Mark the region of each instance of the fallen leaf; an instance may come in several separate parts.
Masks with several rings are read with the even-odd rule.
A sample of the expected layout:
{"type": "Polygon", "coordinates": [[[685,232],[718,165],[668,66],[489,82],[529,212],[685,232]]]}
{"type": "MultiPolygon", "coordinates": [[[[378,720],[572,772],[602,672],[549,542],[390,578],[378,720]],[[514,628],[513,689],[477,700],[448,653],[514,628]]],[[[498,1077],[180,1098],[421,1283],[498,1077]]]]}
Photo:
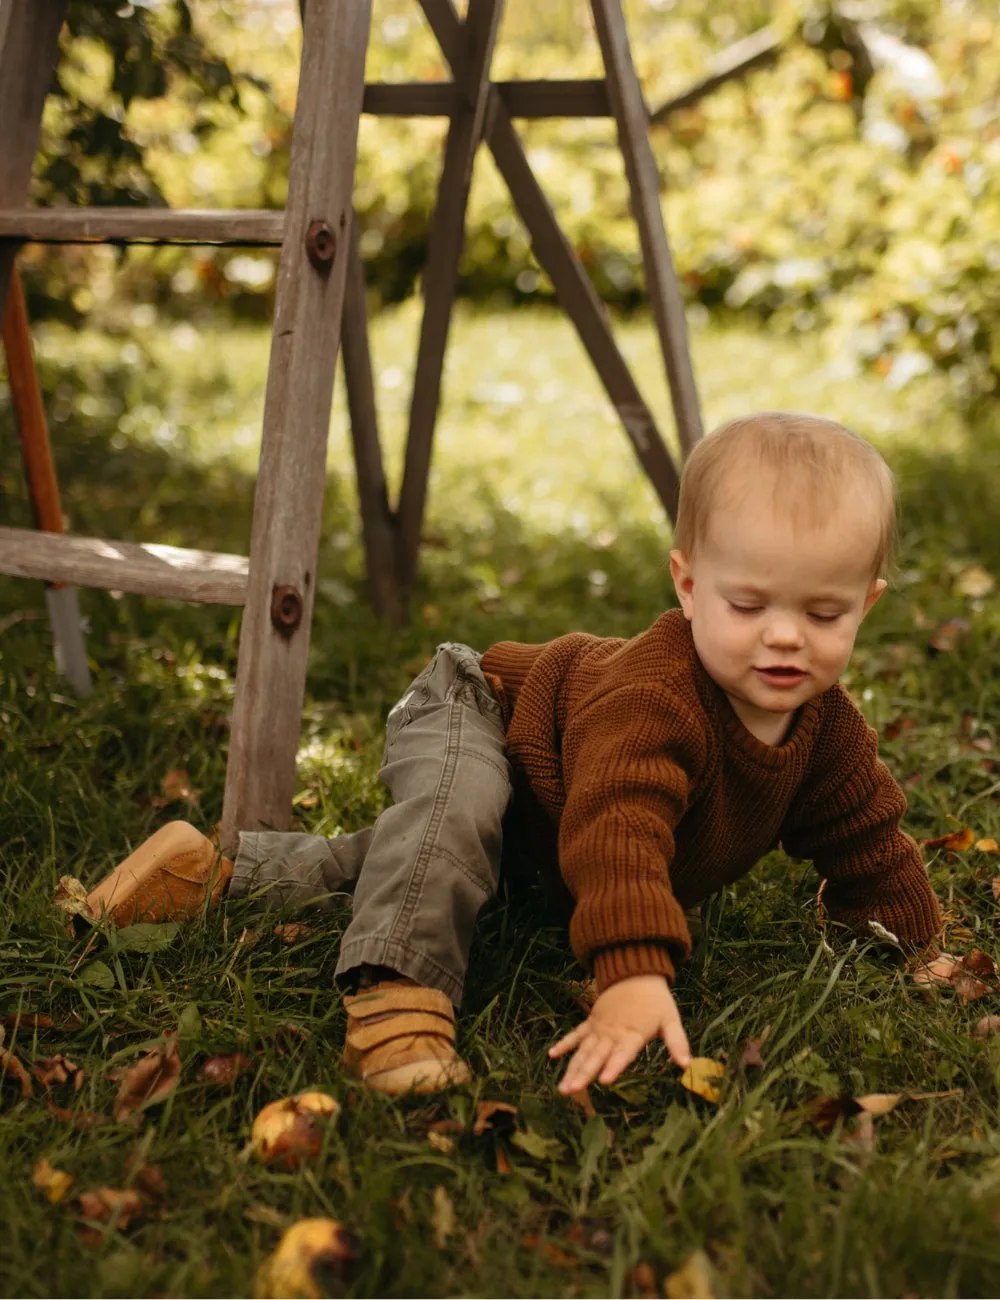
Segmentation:
{"type": "Polygon", "coordinates": [[[958,592],[970,598],[976,599],[981,598],[989,594],[995,589],[996,583],[992,575],[980,564],[972,564],[963,569],[958,575],[955,581],[955,587],[958,592]]]}
{"type": "Polygon", "coordinates": [[[482,1135],[488,1127],[492,1128],[499,1127],[509,1130],[518,1112],[518,1107],[501,1101],[488,1101],[479,1102],[476,1107],[476,1115],[472,1131],[474,1135],[482,1135]],[[494,1123],[494,1116],[508,1117],[498,1125],[494,1123]]]}
{"type": "Polygon", "coordinates": [[[65,1171],[53,1167],[46,1157],[41,1157],[35,1165],[32,1174],[32,1182],[43,1194],[50,1203],[55,1204],[61,1201],[72,1184],[73,1180],[72,1176],[65,1171]]]}
{"type": "Polygon", "coordinates": [[[33,1095],[33,1088],[30,1076],[23,1064],[12,1052],[5,1050],[0,1050],[0,1083],[19,1087],[21,1098],[26,1099],[33,1095]]]}
{"type": "Polygon", "coordinates": [[[571,1099],[583,1112],[587,1118],[593,1118],[597,1116],[597,1112],[591,1099],[588,1087],[583,1088],[570,1094],[571,1099]]]}
{"type": "Polygon", "coordinates": [[[124,1230],[132,1219],[143,1214],[145,1207],[138,1192],[132,1189],[120,1189],[109,1187],[101,1187],[94,1191],[81,1193],[77,1200],[83,1218],[101,1223],[111,1223],[120,1230],[124,1230]]]}
{"type": "Polygon", "coordinates": [[[305,1300],[319,1300],[326,1296],[343,1294],[359,1252],[355,1239],[338,1221],[327,1218],[307,1218],[299,1221],[286,1230],[273,1253],[260,1265],[255,1282],[255,1295],[262,1300],[281,1297],[301,1297],[305,1300]]]}
{"type": "Polygon", "coordinates": [[[764,1038],[748,1040],[742,1049],[738,1062],[739,1068],[764,1068],[766,1064],[761,1054],[761,1048],[764,1042],[764,1038]]]}
{"type": "Polygon", "coordinates": [[[596,982],[592,979],[579,981],[568,981],[567,988],[579,1009],[589,1016],[598,996],[596,982]]]}
{"type": "Polygon", "coordinates": [[[277,1162],[286,1168],[293,1168],[303,1161],[314,1158],[319,1154],[322,1146],[325,1122],[336,1117],[341,1108],[334,1098],[325,1093],[317,1091],[304,1091],[294,1096],[275,1101],[265,1106],[254,1119],[251,1131],[251,1142],[254,1153],[263,1163],[277,1162]]]}
{"type": "Polygon", "coordinates": [[[135,1155],[130,1155],[124,1162],[123,1169],[127,1179],[138,1191],[152,1201],[161,1201],[166,1198],[168,1190],[166,1181],[162,1173],[155,1165],[147,1164],[135,1155]]]}
{"type": "Polygon", "coordinates": [[[713,1300],[715,1293],[713,1286],[711,1263],[703,1250],[695,1250],[687,1258],[680,1267],[665,1278],[664,1286],[668,1300],[713,1300]]]}
{"type": "Polygon", "coordinates": [[[434,1190],[432,1200],[433,1206],[431,1220],[435,1243],[439,1250],[445,1247],[448,1237],[455,1233],[457,1221],[454,1206],[446,1188],[442,1185],[438,1185],[434,1190]]]}
{"type": "Polygon", "coordinates": [[[429,1130],[427,1134],[427,1139],[432,1147],[444,1154],[450,1154],[455,1151],[456,1144],[453,1138],[452,1138],[445,1133],[429,1130]]]}
{"type": "Polygon", "coordinates": [[[61,875],[54,890],[53,901],[56,907],[71,917],[81,915],[93,920],[92,914],[87,904],[88,891],[79,879],[68,875],[61,875]]]}
{"type": "Polygon", "coordinates": [[[976,850],[986,853],[995,854],[1000,852],[1000,846],[995,838],[984,838],[977,841],[974,846],[976,850]]]}
{"type": "Polygon", "coordinates": [[[521,1244],[524,1248],[541,1255],[550,1263],[557,1267],[566,1268],[575,1268],[579,1266],[580,1261],[578,1256],[567,1251],[557,1243],[552,1241],[543,1239],[539,1232],[534,1231],[523,1236],[521,1244]]]}
{"type": "Polygon", "coordinates": [[[942,836],[923,840],[923,847],[928,850],[942,849],[947,852],[960,852],[971,848],[975,842],[975,833],[967,827],[962,827],[957,830],[942,836]]]}
{"type": "Polygon", "coordinates": [[[161,792],[165,802],[170,803],[185,800],[195,800],[198,792],[193,789],[189,775],[184,769],[177,768],[169,770],[161,782],[161,792]]]}
{"type": "Polygon", "coordinates": [[[273,934],[286,944],[292,944],[305,937],[311,932],[311,928],[308,924],[301,922],[277,923],[273,929],[273,934]]]}
{"type": "Polygon", "coordinates": [[[108,1117],[102,1114],[84,1111],[75,1111],[55,1105],[52,1101],[47,1099],[46,1104],[47,1110],[59,1120],[69,1124],[74,1128],[81,1131],[86,1131],[108,1122],[108,1117]]]}
{"type": "MultiPolygon", "coordinates": [[[[20,1012],[4,1016],[0,1021],[0,1025],[17,1029],[49,1029],[54,1027],[50,1017],[33,1013],[20,1012]]],[[[73,1027],[79,1027],[79,1021],[73,1027]]],[[[0,1046],[3,1040],[0,1034],[0,1046]]]]}
{"type": "Polygon", "coordinates": [[[214,1087],[223,1088],[231,1087],[239,1075],[254,1064],[252,1058],[240,1053],[213,1056],[203,1064],[198,1075],[207,1084],[214,1087]]]}
{"type": "Polygon", "coordinates": [[[127,1070],[122,1077],[113,1107],[114,1118],[119,1123],[132,1121],[138,1111],[165,1101],[178,1083],[181,1072],[181,1061],[179,1047],[176,1039],[168,1038],[160,1045],[144,1053],[137,1063],[127,1070]]]}
{"type": "Polygon", "coordinates": [[[498,1174],[503,1175],[510,1175],[512,1172],[512,1167],[506,1153],[502,1147],[498,1144],[495,1150],[495,1169],[498,1174]]]}
{"type": "Polygon", "coordinates": [[[982,1039],[986,1038],[989,1034],[1000,1032],[1000,1015],[988,1015],[981,1018],[976,1024],[971,1033],[974,1038],[982,1039]]]}
{"type": "Polygon", "coordinates": [[[85,1071],[61,1053],[33,1064],[32,1071],[47,1091],[54,1084],[72,1083],[74,1092],[79,1092],[85,1078],[85,1071]]]}
{"type": "Polygon", "coordinates": [[[971,630],[971,624],[964,618],[957,617],[945,621],[935,628],[927,643],[927,648],[930,654],[952,653],[962,644],[971,630]]]}
{"type": "Polygon", "coordinates": [[[1000,901],[1000,873],[999,875],[994,876],[991,882],[991,888],[995,900],[1000,901]]]}
{"type": "Polygon", "coordinates": [[[655,1274],[653,1268],[646,1262],[640,1261],[626,1275],[625,1282],[628,1290],[635,1291],[642,1300],[657,1300],[659,1293],[655,1274]]]}
{"type": "Polygon", "coordinates": [[[844,1095],[840,1096],[815,1098],[806,1108],[812,1121],[823,1133],[831,1130],[839,1120],[850,1118],[862,1113],[862,1108],[853,1097],[844,1095]]]}
{"type": "Polygon", "coordinates": [[[714,1080],[721,1079],[725,1073],[725,1066],[722,1062],[706,1057],[694,1057],[681,1075],[680,1082],[683,1087],[713,1103],[718,1103],[721,1093],[714,1080]]]}

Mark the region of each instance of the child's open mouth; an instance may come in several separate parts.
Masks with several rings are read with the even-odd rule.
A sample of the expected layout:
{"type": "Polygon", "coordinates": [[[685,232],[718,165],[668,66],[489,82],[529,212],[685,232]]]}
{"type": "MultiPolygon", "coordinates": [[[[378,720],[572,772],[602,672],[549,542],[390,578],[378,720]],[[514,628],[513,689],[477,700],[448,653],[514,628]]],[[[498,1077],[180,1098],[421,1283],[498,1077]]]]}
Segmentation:
{"type": "Polygon", "coordinates": [[[799,684],[806,676],[805,672],[793,667],[781,666],[767,668],[759,668],[755,670],[772,685],[779,687],[791,687],[799,684]]]}

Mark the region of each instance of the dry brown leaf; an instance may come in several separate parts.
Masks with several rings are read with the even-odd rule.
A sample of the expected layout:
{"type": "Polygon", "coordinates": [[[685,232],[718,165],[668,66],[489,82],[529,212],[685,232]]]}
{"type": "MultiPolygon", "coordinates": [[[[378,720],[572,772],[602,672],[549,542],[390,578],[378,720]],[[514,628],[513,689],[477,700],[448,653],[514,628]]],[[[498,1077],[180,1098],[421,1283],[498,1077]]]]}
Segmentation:
{"type": "Polygon", "coordinates": [[[720,1061],[705,1057],[694,1057],[680,1077],[681,1086],[713,1103],[718,1103],[721,1095],[720,1090],[715,1081],[721,1079],[725,1073],[725,1065],[720,1061]]]}
{"type": "Polygon", "coordinates": [[[66,1194],[73,1181],[72,1176],[65,1171],[53,1167],[46,1157],[41,1157],[34,1167],[32,1175],[32,1182],[43,1194],[50,1203],[56,1204],[62,1200],[66,1194]]]}
{"type": "Polygon", "coordinates": [[[766,1064],[761,1054],[761,1048],[765,1040],[764,1038],[748,1040],[742,1048],[738,1063],[739,1068],[764,1068],[766,1064]]]}
{"type": "Polygon", "coordinates": [[[161,782],[161,792],[164,800],[169,803],[185,800],[196,800],[198,792],[192,787],[189,775],[184,769],[176,768],[167,772],[161,782]]]}
{"type": "Polygon", "coordinates": [[[959,966],[958,959],[947,953],[942,953],[929,962],[923,962],[915,969],[912,977],[915,984],[925,986],[937,983],[949,983],[959,966]]]}
{"type": "Polygon", "coordinates": [[[78,1092],[82,1086],[85,1078],[85,1071],[61,1053],[33,1064],[32,1071],[47,1091],[54,1084],[72,1083],[74,1092],[78,1092]]]}
{"type": "Polygon", "coordinates": [[[358,1244],[340,1222],[326,1218],[308,1218],[299,1221],[286,1230],[272,1255],[267,1258],[258,1270],[254,1290],[259,1300],[281,1297],[301,1297],[305,1300],[320,1300],[325,1296],[343,1294],[358,1256],[358,1244]]]}
{"type": "Polygon", "coordinates": [[[976,837],[973,831],[967,827],[961,827],[958,829],[945,835],[923,840],[923,847],[928,850],[935,850],[940,849],[947,852],[963,852],[974,846],[976,837]]]}
{"type": "Polygon", "coordinates": [[[518,1113],[518,1107],[506,1102],[486,1100],[478,1103],[476,1107],[476,1114],[472,1132],[475,1136],[482,1135],[487,1128],[496,1128],[509,1129],[518,1113]],[[494,1116],[507,1117],[496,1124],[494,1120],[494,1116]]]}
{"type": "MultiPolygon", "coordinates": [[[[49,1029],[54,1027],[50,1017],[34,1013],[20,1012],[0,1017],[0,1025],[16,1029],[49,1029]]],[[[74,1027],[79,1027],[80,1022],[76,1022],[74,1027]]],[[[0,1044],[2,1044],[2,1035],[0,1035],[0,1044]]]]}
{"type": "Polygon", "coordinates": [[[213,1087],[224,1088],[231,1087],[242,1072],[252,1067],[253,1059],[241,1053],[214,1056],[202,1064],[199,1076],[205,1083],[213,1087]]]}
{"type": "Polygon", "coordinates": [[[166,1198],[168,1190],[166,1181],[161,1171],[154,1165],[148,1164],[138,1159],[137,1155],[131,1155],[124,1160],[123,1169],[127,1180],[143,1195],[153,1201],[161,1201],[166,1198]]]}
{"type": "Polygon", "coordinates": [[[589,1016],[598,997],[596,982],[592,979],[578,981],[568,981],[567,988],[579,1009],[589,1016]]]}
{"type": "Polygon", "coordinates": [[[625,1281],[628,1289],[637,1293],[641,1300],[658,1300],[659,1292],[655,1273],[651,1265],[641,1260],[626,1276],[625,1281]]]}
{"type": "Polygon", "coordinates": [[[307,936],[311,932],[311,928],[308,924],[301,922],[277,923],[273,929],[273,934],[286,944],[292,944],[307,936]]]}
{"type": "Polygon", "coordinates": [[[431,1223],[435,1242],[438,1249],[443,1249],[449,1237],[456,1231],[457,1220],[453,1203],[446,1188],[442,1185],[438,1185],[433,1191],[431,1223]]]}
{"type": "Polygon", "coordinates": [[[664,1281],[666,1296],[671,1300],[714,1300],[711,1263],[703,1250],[694,1250],[679,1268],[668,1275],[664,1281]]]}
{"type": "Polygon", "coordinates": [[[130,1068],[122,1076],[113,1107],[114,1118],[118,1122],[137,1122],[137,1112],[149,1106],[163,1102],[175,1088],[180,1078],[181,1070],[181,1060],[178,1042],[173,1038],[168,1038],[161,1044],[148,1051],[130,1068]]]}
{"type": "Polygon", "coordinates": [[[495,1169],[498,1174],[503,1175],[510,1175],[513,1171],[508,1157],[502,1146],[498,1144],[495,1150],[495,1169]]]}
{"type": "Polygon", "coordinates": [[[432,1147],[444,1154],[450,1154],[454,1152],[456,1145],[455,1140],[445,1133],[437,1131],[429,1130],[427,1134],[427,1139],[432,1147]]]}
{"type": "Polygon", "coordinates": [[[853,1097],[852,1096],[818,1097],[808,1104],[807,1109],[810,1117],[817,1128],[824,1132],[831,1130],[839,1120],[850,1118],[862,1113],[862,1108],[853,1097]]]}
{"type": "Polygon", "coordinates": [[[120,1189],[109,1187],[102,1187],[92,1191],[82,1193],[77,1199],[81,1215],[87,1219],[102,1223],[113,1222],[115,1227],[123,1231],[132,1219],[143,1214],[145,1207],[141,1197],[138,1192],[132,1189],[120,1189]]]}
{"type": "Polygon", "coordinates": [[[12,1052],[5,1050],[0,1050],[0,1084],[18,1087],[22,1099],[30,1098],[33,1094],[33,1088],[30,1076],[24,1065],[12,1052]]]}
{"type": "Polygon", "coordinates": [[[52,1101],[47,1099],[46,1104],[47,1110],[58,1119],[81,1131],[85,1131],[108,1122],[107,1116],[98,1113],[83,1111],[75,1111],[55,1105],[52,1101]]]}
{"type": "Polygon", "coordinates": [[[88,891],[79,879],[68,875],[61,875],[54,890],[53,901],[56,907],[71,917],[81,915],[92,919],[92,914],[87,905],[88,891]]]}
{"type": "Polygon", "coordinates": [[[583,1088],[568,1095],[571,1099],[583,1112],[587,1118],[593,1118],[597,1116],[597,1112],[591,1099],[588,1087],[583,1088]]]}
{"type": "Polygon", "coordinates": [[[983,1039],[994,1033],[1000,1032],[1000,1015],[988,1015],[982,1017],[976,1024],[971,1033],[974,1038],[983,1039]]]}
{"type": "Polygon", "coordinates": [[[303,1161],[315,1158],[321,1150],[326,1121],[334,1119],[341,1109],[339,1103],[326,1093],[310,1090],[267,1104],[252,1121],[251,1142],[254,1153],[263,1163],[277,1163],[286,1168],[294,1168],[303,1161]]]}
{"type": "Polygon", "coordinates": [[[521,1243],[524,1248],[539,1254],[554,1266],[562,1268],[577,1268],[580,1263],[578,1256],[567,1251],[557,1243],[549,1240],[544,1240],[539,1232],[533,1231],[524,1236],[521,1243]]]}

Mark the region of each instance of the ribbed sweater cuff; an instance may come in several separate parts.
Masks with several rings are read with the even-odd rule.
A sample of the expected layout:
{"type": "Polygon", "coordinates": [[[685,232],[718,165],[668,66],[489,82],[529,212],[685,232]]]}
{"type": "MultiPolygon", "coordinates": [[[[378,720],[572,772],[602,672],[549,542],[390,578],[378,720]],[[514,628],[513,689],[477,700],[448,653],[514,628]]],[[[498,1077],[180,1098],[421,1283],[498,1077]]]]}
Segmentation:
{"type": "Polygon", "coordinates": [[[501,679],[505,688],[516,698],[531,668],[538,658],[541,646],[514,642],[499,642],[488,649],[481,658],[481,667],[484,673],[494,675],[501,679]]]}
{"type": "Polygon", "coordinates": [[[592,960],[595,979],[599,993],[615,983],[635,976],[655,974],[663,975],[672,983],[675,976],[675,966],[664,943],[637,942],[604,949],[594,954],[592,960]]]}

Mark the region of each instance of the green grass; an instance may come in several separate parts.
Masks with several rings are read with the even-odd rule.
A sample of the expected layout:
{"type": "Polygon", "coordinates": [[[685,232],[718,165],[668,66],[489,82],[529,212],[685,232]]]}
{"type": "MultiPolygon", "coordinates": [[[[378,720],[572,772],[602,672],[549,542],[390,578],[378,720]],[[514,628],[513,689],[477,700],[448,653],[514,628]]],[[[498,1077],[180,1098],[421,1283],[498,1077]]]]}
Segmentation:
{"type": "MultiPolygon", "coordinates": [[[[4,1085],[0,1118],[0,1285],[5,1295],[245,1295],[283,1227],[308,1214],[344,1220],[361,1243],[350,1295],[638,1295],[637,1264],[648,1263],[658,1284],[698,1246],[711,1258],[717,1295],[996,1295],[1000,1281],[1000,1046],[969,1034],[996,997],[963,1005],[950,990],[927,997],[878,950],[817,929],[811,869],[777,855],[707,905],[695,953],[676,994],[696,1052],[731,1060],[720,1106],[686,1094],[657,1049],[612,1089],[592,1089],[598,1119],[557,1096],[544,1048],[578,1017],[568,981],[581,978],[559,926],[539,923],[539,898],[501,899],[483,912],[459,1037],[479,1082],[447,1099],[393,1103],[352,1086],[338,1064],[344,1017],[331,978],[347,910],[310,919],[310,932],[286,946],[266,927],[254,946],[238,941],[252,914],[233,904],[149,953],[101,940],[92,953],[62,932],[50,903],[60,873],[94,881],[157,825],[181,815],[209,828],[220,813],[238,626],[233,613],[82,591],[97,686],[89,701],[76,701],[53,673],[40,586],[0,580],[1,792],[0,1015],[26,1009],[78,1027],[7,1030],[7,1046],[28,1063],[63,1051],[87,1071],[80,1094],[54,1086],[56,1105],[109,1115],[116,1086],[108,1072],[164,1033],[181,1029],[182,1084],[136,1128],[109,1122],[83,1132],[4,1085]],[[253,1115],[268,1101],[306,1086],[327,1087],[345,1106],[317,1161],[298,1173],[263,1168],[243,1156],[253,1115]],[[161,1207],[94,1246],[80,1241],[73,1197],[91,1187],[124,1185],[123,1161],[137,1152],[161,1168],[169,1190],[161,1207]],[[877,1122],[873,1152],[816,1129],[804,1107],[822,1094],[954,1091],[949,1098],[906,1102],[877,1122]],[[236,1050],[255,1062],[230,1091],[212,1092],[198,1078],[208,1056],[236,1050]],[[516,1131],[471,1133],[475,1101],[501,1098],[520,1107],[516,1131]],[[29,1181],[42,1154],[76,1180],[65,1203],[51,1207],[29,1181]],[[189,772],[195,801],[161,806],[160,781],[175,766],[189,772]],[[431,1219],[439,1186],[455,1206],[455,1231],[437,1245],[431,1219]],[[763,1071],[735,1069],[741,1045],[769,1027],[763,1071]],[[451,1153],[428,1142],[429,1124],[448,1117],[462,1125],[451,1153]],[[513,1172],[496,1172],[498,1143],[513,1172]]],[[[438,640],[542,639],[576,627],[626,636],[644,628],[671,599],[663,519],[569,329],[555,317],[463,313],[455,331],[433,476],[423,576],[411,626],[390,634],[365,610],[343,408],[335,414],[297,803],[299,824],[329,834],[364,826],[382,806],[376,771],[385,710],[438,640]]],[[[837,415],[880,443],[901,478],[905,522],[897,583],[863,628],[847,682],[879,730],[903,717],[882,751],[910,795],[909,828],[920,837],[966,823],[980,836],[1000,838],[995,775],[960,730],[994,741],[1000,698],[1000,604],[963,598],[954,577],[971,560],[1000,574],[1000,425],[964,426],[935,382],[891,394],[878,380],[836,378],[810,338],[787,342],[711,326],[693,338],[708,423],[757,407],[792,406],[837,415]],[[927,655],[929,627],[959,613],[973,628],[956,653],[927,655]]],[[[39,349],[67,510],[77,531],[241,550],[247,541],[267,339],[260,331],[217,333],[207,321],[202,335],[138,325],[128,341],[40,330],[39,349]]],[[[953,925],[951,950],[1000,954],[990,882],[998,859],[975,850],[930,864],[953,925]]],[[[390,473],[398,477],[416,316],[410,305],[378,321],[374,341],[390,473]]],[[[2,522],[28,522],[9,410],[0,405],[2,522]]],[[[658,412],[667,409],[650,323],[635,319],[621,335],[658,412]]]]}

